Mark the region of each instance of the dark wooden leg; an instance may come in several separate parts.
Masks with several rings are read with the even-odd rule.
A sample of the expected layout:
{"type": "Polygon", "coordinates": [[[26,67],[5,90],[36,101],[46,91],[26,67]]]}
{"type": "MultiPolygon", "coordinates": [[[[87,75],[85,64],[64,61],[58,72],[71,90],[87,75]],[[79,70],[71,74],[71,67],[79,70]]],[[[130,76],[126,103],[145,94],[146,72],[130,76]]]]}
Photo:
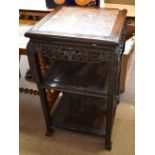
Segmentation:
{"type": "Polygon", "coordinates": [[[120,102],[120,95],[117,95],[116,98],[116,103],[119,104],[120,102]]]}
{"type": "MultiPolygon", "coordinates": [[[[120,61],[119,64],[120,62],[119,66],[118,77],[117,85],[117,89],[116,92],[117,90],[116,95],[116,101],[118,105],[120,102],[120,86],[121,80],[120,82],[121,78],[121,72],[122,58],[122,54],[120,57],[120,61]]],[[[125,45],[125,41],[123,47],[123,51],[124,53],[125,45]]]]}
{"type": "MultiPolygon", "coordinates": [[[[117,85],[117,90],[115,99],[117,104],[121,103],[120,102],[120,79],[121,71],[121,67],[120,67],[118,75],[118,79],[117,83],[118,87],[117,85]]],[[[120,59],[120,61],[121,61],[121,60],[120,59]]]]}
{"type": "MultiPolygon", "coordinates": [[[[46,116],[50,119],[48,120],[47,120],[46,124],[47,130],[45,135],[49,137],[53,135],[54,130],[50,128],[51,120],[50,111],[53,105],[53,91],[49,89],[45,89],[41,92],[43,93],[40,93],[40,97],[44,99],[43,100],[42,103],[43,101],[42,107],[46,105],[44,112],[46,113],[47,111],[49,116],[46,116]],[[43,102],[46,101],[46,103],[43,102]]],[[[40,53],[36,56],[38,56],[38,59],[39,69],[41,73],[42,77],[46,76],[46,63],[45,58],[43,54],[40,53]]],[[[43,89],[40,86],[41,90],[43,89]]]]}
{"type": "Polygon", "coordinates": [[[41,63],[39,61],[36,53],[32,50],[34,50],[29,44],[27,45],[31,47],[29,48],[28,52],[29,58],[28,56],[29,63],[33,78],[37,85],[40,98],[42,109],[44,117],[46,128],[46,134],[47,136],[51,136],[53,132],[53,129],[50,128],[52,121],[51,123],[50,109],[49,111],[47,96],[46,89],[42,88],[40,84],[40,81],[42,81],[42,79],[45,74],[45,68],[42,66],[41,68],[40,65],[41,63]]]}
{"type": "Polygon", "coordinates": [[[114,99],[116,99],[116,103],[119,104],[120,102],[120,79],[121,71],[121,67],[122,57],[120,57],[120,64],[118,73],[117,84],[116,94],[116,98],[114,99]]]}
{"type": "Polygon", "coordinates": [[[54,131],[53,129],[49,129],[49,131],[48,129],[45,135],[48,137],[51,137],[53,135],[54,131]]]}
{"type": "Polygon", "coordinates": [[[106,126],[106,130],[105,145],[105,149],[107,150],[111,150],[112,148],[111,136],[112,132],[113,120],[113,102],[114,96],[113,95],[109,95],[107,106],[107,117],[106,126]]]}
{"type": "Polygon", "coordinates": [[[110,151],[112,148],[112,142],[110,141],[109,143],[105,143],[105,146],[104,144],[105,149],[110,151]]]}
{"type": "Polygon", "coordinates": [[[53,129],[50,128],[52,122],[51,121],[50,111],[49,110],[47,96],[46,89],[41,88],[39,84],[38,85],[37,83],[39,92],[42,108],[43,112],[45,121],[46,123],[46,136],[52,136],[53,132],[53,129]]]}

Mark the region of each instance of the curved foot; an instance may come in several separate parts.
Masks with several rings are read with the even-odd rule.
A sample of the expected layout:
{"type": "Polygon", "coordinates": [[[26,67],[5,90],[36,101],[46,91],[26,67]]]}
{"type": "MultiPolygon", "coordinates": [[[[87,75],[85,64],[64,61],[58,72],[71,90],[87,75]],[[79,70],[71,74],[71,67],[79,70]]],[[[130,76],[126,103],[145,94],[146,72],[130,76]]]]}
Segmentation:
{"type": "Polygon", "coordinates": [[[104,145],[105,149],[110,151],[112,148],[112,141],[110,144],[106,144],[104,145]]]}
{"type": "Polygon", "coordinates": [[[47,131],[45,135],[48,137],[51,137],[53,134],[54,130],[50,129],[52,130],[47,131]]]}

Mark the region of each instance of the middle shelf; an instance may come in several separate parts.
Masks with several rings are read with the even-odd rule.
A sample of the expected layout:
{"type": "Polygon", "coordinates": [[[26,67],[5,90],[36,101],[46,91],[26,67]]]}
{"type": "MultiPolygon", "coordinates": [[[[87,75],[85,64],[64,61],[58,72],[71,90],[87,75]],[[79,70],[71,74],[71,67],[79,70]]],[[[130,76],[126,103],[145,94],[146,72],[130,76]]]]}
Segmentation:
{"type": "Polygon", "coordinates": [[[75,62],[59,61],[54,61],[49,63],[46,67],[47,69],[47,73],[43,81],[42,87],[47,88],[49,88],[63,91],[76,93],[83,94],[91,96],[103,97],[107,96],[108,92],[108,63],[104,62],[100,63],[88,63],[84,62],[80,63],[75,62]]]}

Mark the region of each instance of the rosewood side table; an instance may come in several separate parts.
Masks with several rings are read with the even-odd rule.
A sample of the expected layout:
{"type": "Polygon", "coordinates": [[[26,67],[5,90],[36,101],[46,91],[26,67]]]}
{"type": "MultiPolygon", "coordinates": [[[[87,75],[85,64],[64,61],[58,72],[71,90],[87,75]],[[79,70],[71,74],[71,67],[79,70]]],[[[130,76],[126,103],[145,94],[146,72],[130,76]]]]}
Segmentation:
{"type": "Polygon", "coordinates": [[[33,78],[37,84],[41,101],[44,116],[47,130],[46,136],[52,136],[54,129],[73,131],[105,138],[105,148],[109,150],[112,148],[111,137],[116,108],[119,101],[119,84],[122,54],[124,50],[125,40],[126,16],[127,10],[99,8],[62,7],[49,14],[45,17],[24,35],[30,38],[27,48],[28,58],[33,78]],[[51,89],[57,91],[58,95],[60,91],[61,94],[55,103],[49,103],[49,98],[46,93],[51,89]]]}

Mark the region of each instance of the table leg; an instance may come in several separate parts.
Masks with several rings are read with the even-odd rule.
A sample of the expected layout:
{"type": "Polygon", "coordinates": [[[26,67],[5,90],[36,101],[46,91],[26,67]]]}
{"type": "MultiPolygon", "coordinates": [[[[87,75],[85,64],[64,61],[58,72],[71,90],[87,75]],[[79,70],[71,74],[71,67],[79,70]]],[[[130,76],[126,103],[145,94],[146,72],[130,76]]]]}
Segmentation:
{"type": "Polygon", "coordinates": [[[109,95],[108,99],[107,108],[107,115],[106,126],[106,130],[105,145],[105,149],[110,150],[112,149],[111,135],[112,133],[113,117],[113,99],[114,99],[113,95],[109,95]]]}

